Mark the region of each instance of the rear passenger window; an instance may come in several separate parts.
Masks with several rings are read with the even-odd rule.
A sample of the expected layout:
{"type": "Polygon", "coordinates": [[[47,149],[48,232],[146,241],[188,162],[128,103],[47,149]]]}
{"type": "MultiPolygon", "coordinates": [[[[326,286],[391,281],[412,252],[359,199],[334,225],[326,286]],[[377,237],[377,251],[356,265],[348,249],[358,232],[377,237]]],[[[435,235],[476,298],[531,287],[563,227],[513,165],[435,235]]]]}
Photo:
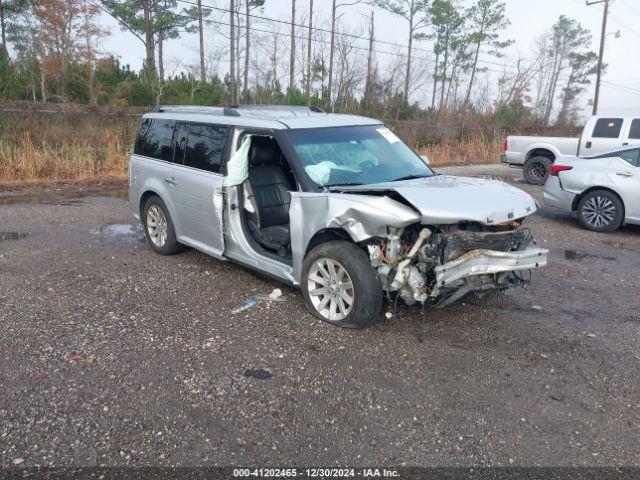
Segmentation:
{"type": "Polygon", "coordinates": [[[141,125],[134,150],[135,154],[141,155],[171,162],[173,159],[173,137],[175,121],[159,119],[144,119],[141,125]]]}
{"type": "Polygon", "coordinates": [[[634,166],[638,166],[638,157],[640,150],[636,149],[630,149],[632,150],[627,150],[619,152],[618,156],[629,163],[634,166]]]}
{"type": "Polygon", "coordinates": [[[623,118],[599,118],[596,122],[593,132],[592,137],[597,138],[617,138],[619,137],[623,121],[623,118]]]}
{"type": "Polygon", "coordinates": [[[640,119],[633,119],[631,123],[629,134],[629,138],[632,139],[640,139],[640,119]]]}
{"type": "Polygon", "coordinates": [[[220,173],[227,144],[228,128],[209,125],[201,125],[191,124],[189,127],[184,157],[184,165],[215,173],[220,173]]]}

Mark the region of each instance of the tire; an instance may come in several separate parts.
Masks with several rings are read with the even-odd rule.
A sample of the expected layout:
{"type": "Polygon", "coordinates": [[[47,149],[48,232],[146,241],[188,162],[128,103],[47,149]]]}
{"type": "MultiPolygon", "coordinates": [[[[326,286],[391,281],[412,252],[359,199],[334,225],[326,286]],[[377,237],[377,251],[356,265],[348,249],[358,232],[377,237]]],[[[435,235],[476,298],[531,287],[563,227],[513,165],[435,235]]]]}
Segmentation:
{"type": "Polygon", "coordinates": [[[549,158],[541,156],[534,156],[526,161],[523,167],[523,175],[526,183],[534,185],[543,185],[545,182],[548,176],[552,162],[549,158]]]}
{"type": "Polygon", "coordinates": [[[588,193],[582,197],[577,207],[578,219],[582,227],[586,229],[598,232],[611,232],[617,229],[622,225],[624,218],[624,207],[622,202],[618,196],[612,192],[605,190],[595,190],[588,193]]]}
{"type": "Polygon", "coordinates": [[[162,255],[171,255],[179,252],[183,250],[183,246],[177,241],[174,225],[168,210],[162,199],[155,195],[153,195],[147,199],[143,209],[142,221],[145,233],[148,243],[155,252],[162,255]]]}
{"type": "Polygon", "coordinates": [[[315,247],[308,253],[303,262],[301,284],[303,296],[311,313],[319,319],[340,327],[358,329],[372,325],[376,321],[382,307],[383,295],[381,285],[366,253],[354,243],[340,240],[323,243],[315,247]],[[334,275],[329,272],[332,264],[334,275]],[[324,275],[319,267],[324,266],[324,275]],[[349,297],[351,297],[351,303],[349,307],[349,297]],[[351,289],[348,286],[350,278],[351,289]]]}

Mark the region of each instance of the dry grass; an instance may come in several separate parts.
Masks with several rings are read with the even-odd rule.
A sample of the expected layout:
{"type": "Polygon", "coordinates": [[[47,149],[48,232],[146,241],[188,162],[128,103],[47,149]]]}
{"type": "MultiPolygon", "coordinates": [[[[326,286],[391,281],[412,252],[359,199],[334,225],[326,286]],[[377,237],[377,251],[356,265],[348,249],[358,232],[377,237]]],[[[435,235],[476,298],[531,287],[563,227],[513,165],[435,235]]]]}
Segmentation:
{"type": "Polygon", "coordinates": [[[42,180],[65,180],[70,179],[77,180],[109,176],[115,178],[126,177],[129,152],[123,146],[119,137],[109,130],[104,130],[104,140],[98,145],[90,145],[79,142],[64,142],[58,146],[45,143],[35,143],[30,132],[26,132],[16,141],[12,142],[0,139],[0,181],[8,182],[42,180]]]}
{"type": "Polygon", "coordinates": [[[9,184],[28,182],[67,180],[78,180],[100,178],[126,178],[128,161],[133,137],[138,120],[134,117],[115,117],[106,119],[99,115],[22,113],[2,113],[0,119],[0,183],[9,184]]]}
{"type": "Polygon", "coordinates": [[[497,163],[502,152],[502,139],[492,138],[481,135],[475,137],[466,139],[461,141],[453,139],[446,139],[437,144],[427,146],[420,149],[420,153],[428,156],[430,160],[430,164],[436,167],[441,166],[467,165],[478,164],[497,163]]]}
{"type": "MultiPolygon", "coordinates": [[[[105,115],[99,112],[70,112],[48,113],[29,111],[0,113],[0,185],[10,185],[48,181],[76,181],[94,179],[126,179],[128,160],[139,119],[139,115],[105,115]]],[[[461,141],[454,138],[444,138],[420,147],[420,152],[426,154],[434,166],[462,165],[498,162],[501,151],[502,139],[478,134],[461,141]]]]}

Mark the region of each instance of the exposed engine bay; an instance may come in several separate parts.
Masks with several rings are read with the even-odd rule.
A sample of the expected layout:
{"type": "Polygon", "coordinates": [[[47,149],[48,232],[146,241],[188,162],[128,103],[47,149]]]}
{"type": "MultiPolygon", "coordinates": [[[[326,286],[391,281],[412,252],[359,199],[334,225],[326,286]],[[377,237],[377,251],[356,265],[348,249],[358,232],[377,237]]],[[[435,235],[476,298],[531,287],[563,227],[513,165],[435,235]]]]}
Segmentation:
{"type": "Polygon", "coordinates": [[[366,243],[372,266],[376,270],[384,291],[390,298],[394,295],[409,305],[421,304],[436,307],[443,307],[471,292],[482,295],[493,292],[506,292],[526,286],[531,276],[531,269],[546,265],[546,250],[535,248],[535,242],[529,229],[522,226],[520,221],[512,221],[504,224],[488,226],[473,222],[450,225],[412,225],[402,228],[389,228],[386,236],[372,239],[366,243]]]}

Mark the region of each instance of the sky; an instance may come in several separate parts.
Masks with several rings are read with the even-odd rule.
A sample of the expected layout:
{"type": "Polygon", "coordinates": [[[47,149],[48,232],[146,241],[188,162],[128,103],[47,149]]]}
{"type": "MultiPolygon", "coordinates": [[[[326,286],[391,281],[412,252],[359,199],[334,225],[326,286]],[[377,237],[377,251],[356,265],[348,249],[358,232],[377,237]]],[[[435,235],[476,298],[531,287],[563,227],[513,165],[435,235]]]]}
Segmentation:
{"type": "MultiPolygon", "coordinates": [[[[640,22],[640,0],[611,0],[605,47],[604,61],[608,65],[601,88],[599,113],[620,115],[640,112],[640,22]]],[[[602,19],[602,4],[587,6],[584,0],[505,0],[510,26],[504,31],[503,38],[514,40],[514,44],[508,48],[504,58],[497,59],[485,54],[482,58],[492,63],[485,65],[496,71],[511,67],[519,56],[525,60],[533,56],[533,42],[542,34],[562,15],[575,19],[592,32],[592,50],[598,52],[602,19]]],[[[140,69],[144,52],[143,44],[128,32],[123,32],[112,18],[104,15],[103,21],[112,33],[102,44],[105,51],[112,53],[134,69],[140,69]]],[[[177,71],[186,63],[197,64],[198,36],[186,33],[165,45],[165,62],[169,73],[177,71]]],[[[405,23],[389,13],[376,9],[376,39],[406,45],[406,32],[405,23]]],[[[363,3],[359,5],[343,7],[340,22],[354,28],[359,27],[365,32],[371,7],[363,3]]],[[[266,0],[265,9],[255,14],[288,21],[290,16],[290,0],[266,0]]],[[[314,8],[318,19],[327,23],[330,16],[331,0],[315,0],[314,8]]],[[[205,49],[226,46],[226,40],[219,34],[214,34],[212,25],[205,34],[205,49]]],[[[593,98],[595,80],[581,100],[581,118],[586,118],[591,112],[591,107],[587,106],[588,99],[593,98]]],[[[203,4],[228,8],[228,0],[203,0],[203,4]]],[[[308,13],[308,0],[297,0],[297,7],[300,12],[308,13]]],[[[215,11],[211,18],[227,22],[228,15],[215,11]]],[[[431,50],[430,42],[415,42],[419,49],[431,50]]],[[[221,72],[228,70],[228,59],[223,59],[220,68],[221,72]]],[[[416,55],[432,59],[432,54],[419,50],[416,55]]],[[[390,60],[389,56],[379,54],[377,60],[381,63],[390,60]]],[[[396,49],[387,45],[377,44],[379,50],[396,49]]],[[[269,22],[264,22],[256,27],[269,29],[269,22]]],[[[365,48],[368,44],[364,41],[360,45],[365,48]]],[[[487,73],[495,78],[497,73],[487,73]]]]}

